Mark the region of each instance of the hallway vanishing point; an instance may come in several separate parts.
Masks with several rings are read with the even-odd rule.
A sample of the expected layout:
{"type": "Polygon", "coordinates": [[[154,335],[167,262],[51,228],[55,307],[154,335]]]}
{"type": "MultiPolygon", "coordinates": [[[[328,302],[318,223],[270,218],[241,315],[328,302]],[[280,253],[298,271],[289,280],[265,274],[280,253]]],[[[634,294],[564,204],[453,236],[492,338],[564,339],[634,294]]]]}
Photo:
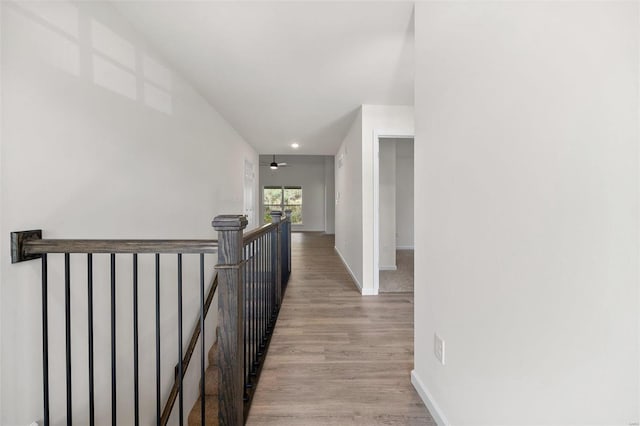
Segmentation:
{"type": "Polygon", "coordinates": [[[248,426],[271,425],[287,426],[408,425],[436,425],[410,382],[410,372],[413,366],[413,293],[361,296],[334,249],[334,236],[321,233],[292,233],[292,272],[264,366],[247,422],[248,426]]]}

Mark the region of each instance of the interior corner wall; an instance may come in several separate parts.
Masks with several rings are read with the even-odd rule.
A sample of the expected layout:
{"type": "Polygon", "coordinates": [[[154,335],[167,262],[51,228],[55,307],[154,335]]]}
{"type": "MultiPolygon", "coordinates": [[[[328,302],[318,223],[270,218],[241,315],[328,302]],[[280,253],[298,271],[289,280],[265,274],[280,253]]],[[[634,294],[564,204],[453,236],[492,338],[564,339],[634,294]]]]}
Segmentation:
{"type": "Polygon", "coordinates": [[[421,212],[415,227],[415,360],[414,383],[437,417],[452,424],[634,424],[639,422],[639,275],[638,143],[639,137],[639,6],[637,2],[464,2],[416,2],[415,103],[416,113],[415,178],[421,189],[415,193],[415,212],[421,212]],[[433,353],[434,332],[446,341],[446,365],[439,364],[433,353]]]}
{"type": "Polygon", "coordinates": [[[413,139],[396,139],[396,249],[414,249],[414,143],[413,139]]]}
{"type": "Polygon", "coordinates": [[[358,112],[350,129],[342,143],[335,158],[335,248],[348,269],[356,285],[362,290],[362,228],[361,224],[362,208],[362,108],[358,112]]]}
{"type": "MultiPolygon", "coordinates": [[[[2,121],[0,155],[0,234],[6,239],[11,231],[42,228],[45,238],[217,238],[210,222],[217,214],[243,212],[243,161],[258,163],[257,153],[197,92],[138,35],[108,2],[59,2],[1,2],[1,53],[2,121]]],[[[0,425],[26,425],[42,419],[42,361],[40,264],[37,260],[11,265],[7,239],[0,243],[1,370],[2,405],[0,425]]],[[[88,413],[86,257],[71,255],[72,274],[71,297],[74,421],[86,424],[88,413]]],[[[117,255],[118,424],[133,424],[131,257],[117,255]]],[[[49,256],[49,292],[51,424],[65,424],[64,301],[60,254],[49,256]]],[[[110,419],[110,386],[109,369],[109,259],[94,255],[94,320],[96,388],[96,418],[110,419]]],[[[161,290],[163,372],[162,397],[166,401],[177,360],[175,256],[162,255],[161,290]]],[[[155,382],[155,337],[154,304],[141,301],[154,300],[152,259],[140,255],[140,382],[155,382]]],[[[184,312],[196,312],[199,304],[198,267],[191,269],[192,257],[184,256],[184,312]]],[[[155,394],[145,390],[141,395],[141,424],[151,423],[155,417],[155,394]]],[[[190,408],[197,396],[197,379],[186,377],[184,406],[190,408]]],[[[217,312],[213,308],[207,322],[207,340],[212,343],[217,312]]],[[[216,262],[212,254],[206,270],[216,262]]],[[[185,314],[186,324],[196,319],[185,314]]]]}
{"type": "Polygon", "coordinates": [[[414,106],[395,105],[362,105],[362,112],[361,167],[362,175],[361,179],[362,189],[362,215],[360,216],[362,232],[361,246],[362,254],[362,294],[376,294],[374,283],[374,171],[373,163],[374,159],[374,144],[378,143],[375,135],[384,136],[414,136],[414,106]]]}
{"type": "Polygon", "coordinates": [[[325,189],[325,225],[324,232],[328,234],[335,234],[335,183],[334,156],[324,156],[324,167],[325,189]]]}
{"type": "Polygon", "coordinates": [[[379,149],[379,249],[379,269],[384,270],[396,270],[396,139],[381,139],[379,149]]]}

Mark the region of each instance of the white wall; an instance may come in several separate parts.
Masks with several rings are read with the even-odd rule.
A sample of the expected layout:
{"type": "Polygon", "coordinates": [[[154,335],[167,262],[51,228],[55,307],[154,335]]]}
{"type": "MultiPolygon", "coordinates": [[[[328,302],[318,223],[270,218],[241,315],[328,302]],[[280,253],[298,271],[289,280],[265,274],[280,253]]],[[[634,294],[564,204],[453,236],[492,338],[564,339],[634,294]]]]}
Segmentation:
{"type": "MultiPolygon", "coordinates": [[[[46,238],[117,238],[215,238],[210,220],[218,214],[243,211],[243,166],[245,158],[257,165],[257,153],[168,65],[105,3],[24,3],[2,2],[2,58],[1,233],[6,239],[11,231],[42,228],[46,238]]],[[[7,239],[0,245],[0,273],[2,402],[1,425],[25,425],[42,418],[40,262],[32,261],[11,266],[7,239]]],[[[118,356],[118,424],[132,424],[131,258],[118,255],[117,314],[118,356]]],[[[72,316],[74,421],[87,423],[87,400],[86,259],[72,254],[72,316]]],[[[96,419],[110,419],[109,338],[109,290],[106,258],[96,255],[94,294],[96,354],[96,419]]],[[[51,255],[49,301],[52,422],[59,424],[64,416],[64,302],[61,277],[62,257],[51,255]]],[[[140,353],[143,425],[155,418],[153,302],[152,260],[141,255],[140,299],[140,353]]],[[[162,311],[163,387],[166,399],[177,358],[175,257],[163,255],[162,311]]],[[[196,259],[185,256],[184,304],[186,337],[190,335],[198,293],[196,259]]],[[[197,392],[197,380],[188,377],[184,404],[189,410],[197,392]]],[[[215,319],[215,307],[208,326],[210,343],[215,319]]],[[[210,278],[214,259],[208,259],[208,274],[210,278]]]]}
{"type": "MultiPolygon", "coordinates": [[[[4,123],[3,118],[4,117],[3,110],[3,106],[4,102],[1,101],[3,98],[4,93],[2,81],[3,81],[3,69],[0,65],[0,178],[2,175],[2,131],[4,123]]],[[[2,368],[3,364],[2,359],[2,351],[0,348],[0,413],[3,413],[3,377],[2,368]]],[[[0,64],[2,64],[4,60],[3,55],[3,42],[4,36],[2,31],[0,28],[0,64]]],[[[3,317],[2,310],[2,300],[0,299],[0,344],[2,344],[3,317]]],[[[0,204],[0,231],[3,221],[3,210],[0,204]]],[[[0,22],[3,22],[4,8],[0,6],[0,22]]],[[[3,269],[0,265],[0,283],[4,282],[3,279],[3,269]]],[[[1,181],[0,182],[0,201],[1,203],[3,193],[1,181]]],[[[0,288],[0,297],[2,293],[0,288]]]]}
{"type": "Polygon", "coordinates": [[[346,265],[356,280],[363,295],[376,295],[374,279],[377,275],[374,271],[374,156],[379,136],[413,136],[414,132],[413,106],[364,105],[363,104],[336,157],[336,196],[340,198],[336,206],[336,247],[346,265]],[[349,198],[343,202],[344,196],[349,198]]]}
{"type": "Polygon", "coordinates": [[[379,269],[384,270],[396,270],[396,151],[395,140],[381,139],[379,149],[379,261],[379,269]]]}
{"type": "Polygon", "coordinates": [[[335,248],[348,269],[357,286],[362,290],[362,226],[361,222],[362,212],[362,110],[360,109],[347,135],[341,145],[335,158],[335,187],[336,193],[335,216],[335,248]]]}
{"type": "MultiPolygon", "coordinates": [[[[268,165],[260,165],[260,191],[265,186],[303,186],[303,225],[293,225],[293,231],[325,231],[325,165],[324,156],[284,155],[278,155],[276,158],[278,162],[285,162],[289,165],[272,171],[268,165]]],[[[269,164],[272,160],[272,156],[262,155],[260,164],[269,164]]],[[[264,211],[262,192],[260,192],[260,211],[264,211]]],[[[259,218],[263,219],[263,213],[259,218]]]]}
{"type": "Polygon", "coordinates": [[[324,231],[328,234],[335,234],[335,180],[334,157],[330,156],[324,156],[324,166],[325,188],[325,224],[324,231]]]}
{"type": "Polygon", "coordinates": [[[415,304],[415,384],[452,424],[630,424],[639,422],[638,275],[638,133],[639,37],[638,2],[440,2],[416,4],[416,139],[415,148],[417,189],[415,196],[416,227],[415,304]],[[433,354],[434,331],[446,341],[446,366],[439,365],[433,354]]]}
{"type": "Polygon", "coordinates": [[[378,143],[376,136],[414,136],[414,110],[412,106],[366,105],[362,105],[362,139],[361,143],[362,155],[362,214],[361,218],[362,234],[362,253],[363,294],[373,294],[377,292],[374,280],[377,276],[377,271],[374,265],[374,193],[374,144],[378,143]]]}
{"type": "Polygon", "coordinates": [[[399,249],[408,249],[414,247],[414,143],[413,139],[395,139],[396,143],[396,247],[399,249]]]}

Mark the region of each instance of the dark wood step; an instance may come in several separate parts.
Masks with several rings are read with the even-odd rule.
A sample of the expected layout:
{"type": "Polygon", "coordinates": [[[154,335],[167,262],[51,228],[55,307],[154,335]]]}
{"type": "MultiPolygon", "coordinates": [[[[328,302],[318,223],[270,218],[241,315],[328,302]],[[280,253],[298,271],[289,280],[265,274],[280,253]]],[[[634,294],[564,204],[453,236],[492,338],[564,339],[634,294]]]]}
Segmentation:
{"type": "MultiPolygon", "coordinates": [[[[204,424],[208,426],[218,426],[218,396],[205,396],[205,420],[204,424]]],[[[188,417],[188,426],[201,426],[201,396],[197,400],[188,417]]]]}

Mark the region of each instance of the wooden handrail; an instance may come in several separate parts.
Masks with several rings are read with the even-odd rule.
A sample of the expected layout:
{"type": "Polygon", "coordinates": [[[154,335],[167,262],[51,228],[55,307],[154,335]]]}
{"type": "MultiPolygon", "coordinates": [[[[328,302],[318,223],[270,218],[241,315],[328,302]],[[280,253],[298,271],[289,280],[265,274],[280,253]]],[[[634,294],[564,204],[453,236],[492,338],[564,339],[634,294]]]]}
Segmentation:
{"type": "Polygon", "coordinates": [[[274,228],[280,226],[286,220],[290,220],[287,218],[283,218],[280,222],[275,223],[271,223],[265,224],[258,228],[252,230],[243,235],[243,244],[246,245],[257,239],[261,236],[269,232],[274,228]]]}
{"type": "Polygon", "coordinates": [[[269,232],[274,228],[279,225],[272,223],[262,225],[261,227],[252,230],[243,235],[243,245],[246,245],[257,239],[261,236],[269,232]]]}
{"type": "MultiPolygon", "coordinates": [[[[198,320],[195,325],[187,348],[182,362],[183,366],[183,379],[189,365],[199,337],[200,337],[200,316],[198,316],[198,320]]],[[[162,412],[160,423],[161,426],[165,426],[168,422],[172,410],[179,392],[179,382],[176,373],[176,378],[172,387],[166,403],[162,412]]],[[[206,318],[215,293],[218,285],[218,276],[216,272],[207,295],[204,306],[204,317],[206,318]]]]}
{"type": "Polygon", "coordinates": [[[30,239],[23,242],[23,252],[27,255],[36,255],[50,253],[164,253],[189,253],[193,254],[206,253],[217,253],[218,240],[118,240],[74,239],[30,239]]]}

